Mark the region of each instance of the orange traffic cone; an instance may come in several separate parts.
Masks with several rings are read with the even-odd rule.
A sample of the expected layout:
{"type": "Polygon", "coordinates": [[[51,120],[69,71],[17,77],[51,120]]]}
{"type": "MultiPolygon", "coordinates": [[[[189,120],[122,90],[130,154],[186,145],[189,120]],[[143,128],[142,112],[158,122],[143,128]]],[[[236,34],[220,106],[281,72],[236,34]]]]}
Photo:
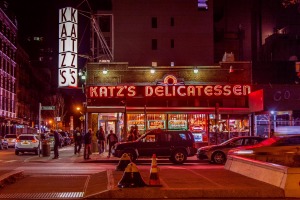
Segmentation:
{"type": "Polygon", "coordinates": [[[117,171],[124,171],[127,166],[131,161],[131,160],[128,154],[126,153],[124,153],[120,159],[120,160],[116,168],[117,171]]]}
{"type": "Polygon", "coordinates": [[[158,172],[159,170],[157,166],[156,155],[157,154],[153,154],[152,159],[151,167],[150,172],[149,186],[161,186],[159,177],[158,172]]]}
{"type": "Polygon", "coordinates": [[[136,164],[132,163],[131,162],[132,168],[132,176],[133,180],[131,185],[133,186],[131,187],[142,187],[146,186],[146,184],[143,179],[140,173],[139,172],[138,168],[137,168],[136,164]]]}
{"type": "Polygon", "coordinates": [[[130,187],[132,180],[132,167],[129,163],[127,167],[126,167],[121,180],[119,181],[118,186],[118,187],[123,188],[130,187]]]}
{"type": "Polygon", "coordinates": [[[128,164],[124,172],[122,179],[119,181],[118,186],[118,187],[122,188],[135,187],[142,187],[146,186],[146,185],[139,172],[135,164],[131,162],[131,163],[128,164]]]}

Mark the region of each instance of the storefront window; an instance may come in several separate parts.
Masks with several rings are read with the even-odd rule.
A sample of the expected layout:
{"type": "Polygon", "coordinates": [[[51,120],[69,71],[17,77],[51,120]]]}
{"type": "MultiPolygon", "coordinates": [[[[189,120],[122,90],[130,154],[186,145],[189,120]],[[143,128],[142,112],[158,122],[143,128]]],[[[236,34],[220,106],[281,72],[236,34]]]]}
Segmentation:
{"type": "Polygon", "coordinates": [[[171,130],[187,130],[188,126],[187,125],[187,114],[169,114],[168,117],[168,129],[171,130]]]}
{"type": "Polygon", "coordinates": [[[147,129],[149,130],[161,128],[159,129],[166,129],[166,121],[167,115],[165,114],[147,114],[147,129]]]}
{"type": "Polygon", "coordinates": [[[143,131],[142,132],[145,130],[145,114],[128,114],[127,117],[127,126],[129,130],[131,126],[137,126],[139,131],[143,131]]]}
{"type": "Polygon", "coordinates": [[[210,114],[209,121],[209,132],[210,144],[218,144],[223,142],[233,137],[244,136],[250,135],[249,134],[249,119],[242,116],[231,118],[233,116],[227,115],[223,116],[223,119],[220,114],[218,118],[219,119],[215,119],[215,115],[214,114],[210,114]]]}
{"type": "Polygon", "coordinates": [[[206,120],[207,116],[206,114],[189,114],[188,116],[189,126],[189,130],[193,133],[195,140],[195,142],[207,142],[207,118],[206,120]]]}

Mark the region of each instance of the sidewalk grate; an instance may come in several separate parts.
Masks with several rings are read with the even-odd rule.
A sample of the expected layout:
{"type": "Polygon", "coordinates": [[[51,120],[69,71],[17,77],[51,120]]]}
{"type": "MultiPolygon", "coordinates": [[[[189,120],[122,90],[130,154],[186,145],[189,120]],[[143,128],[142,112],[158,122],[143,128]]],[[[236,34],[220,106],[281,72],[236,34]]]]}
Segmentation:
{"type": "Polygon", "coordinates": [[[79,199],[83,198],[84,192],[60,192],[56,193],[23,193],[5,194],[0,194],[0,199],[79,199]]]}

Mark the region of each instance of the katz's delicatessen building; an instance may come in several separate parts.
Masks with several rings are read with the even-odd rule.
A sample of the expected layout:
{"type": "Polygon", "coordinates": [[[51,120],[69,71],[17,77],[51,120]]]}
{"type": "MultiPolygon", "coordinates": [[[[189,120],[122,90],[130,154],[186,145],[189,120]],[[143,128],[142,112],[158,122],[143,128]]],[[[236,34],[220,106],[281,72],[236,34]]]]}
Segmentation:
{"type": "Polygon", "coordinates": [[[249,105],[248,97],[251,92],[251,62],[223,62],[216,66],[203,66],[199,67],[189,66],[159,66],[154,68],[147,66],[128,66],[128,63],[88,63],[85,69],[86,79],[84,86],[86,98],[85,111],[85,122],[86,128],[91,128],[95,131],[102,125],[107,135],[111,129],[116,133],[120,140],[125,141],[128,133],[131,127],[137,127],[140,135],[154,129],[181,130],[190,130],[194,135],[198,147],[209,144],[217,144],[235,136],[246,135],[250,135],[251,129],[249,105]]]}

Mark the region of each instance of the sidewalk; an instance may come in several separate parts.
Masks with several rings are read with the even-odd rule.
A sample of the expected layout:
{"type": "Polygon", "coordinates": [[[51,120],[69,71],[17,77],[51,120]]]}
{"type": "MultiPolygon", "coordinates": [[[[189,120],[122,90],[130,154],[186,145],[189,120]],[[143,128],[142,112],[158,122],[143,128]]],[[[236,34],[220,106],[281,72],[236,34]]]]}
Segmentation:
{"type": "MultiPolygon", "coordinates": [[[[285,199],[284,192],[282,189],[241,175],[224,169],[219,167],[199,167],[182,169],[180,165],[166,165],[163,169],[159,170],[159,178],[161,186],[147,187],[150,178],[149,174],[150,165],[138,164],[138,172],[133,174],[133,176],[140,175],[145,183],[146,187],[123,188],[119,188],[118,185],[123,178],[125,179],[125,172],[113,170],[100,171],[94,174],[71,175],[39,175],[27,176],[19,180],[2,190],[0,195],[0,199],[24,199],[25,196],[28,199],[71,199],[105,199],[192,199],[263,199],[285,199]]],[[[38,156],[34,156],[27,160],[27,162],[46,162],[44,163],[55,162],[61,163],[68,162],[105,162],[118,163],[120,158],[107,158],[107,154],[100,155],[97,153],[93,153],[90,160],[84,160],[82,155],[74,155],[73,146],[63,148],[59,150],[60,159],[52,159],[53,153],[48,157],[38,156]]],[[[0,179],[6,175],[10,176],[15,172],[9,171],[0,171],[0,179]]],[[[188,158],[189,162],[198,162],[195,157],[188,158]]],[[[146,159],[142,162],[151,162],[151,159],[146,159]]],[[[16,175],[23,172],[15,171],[16,175]]],[[[164,160],[157,160],[161,164],[164,160]]],[[[164,162],[170,162],[165,159],[164,162]]]]}

